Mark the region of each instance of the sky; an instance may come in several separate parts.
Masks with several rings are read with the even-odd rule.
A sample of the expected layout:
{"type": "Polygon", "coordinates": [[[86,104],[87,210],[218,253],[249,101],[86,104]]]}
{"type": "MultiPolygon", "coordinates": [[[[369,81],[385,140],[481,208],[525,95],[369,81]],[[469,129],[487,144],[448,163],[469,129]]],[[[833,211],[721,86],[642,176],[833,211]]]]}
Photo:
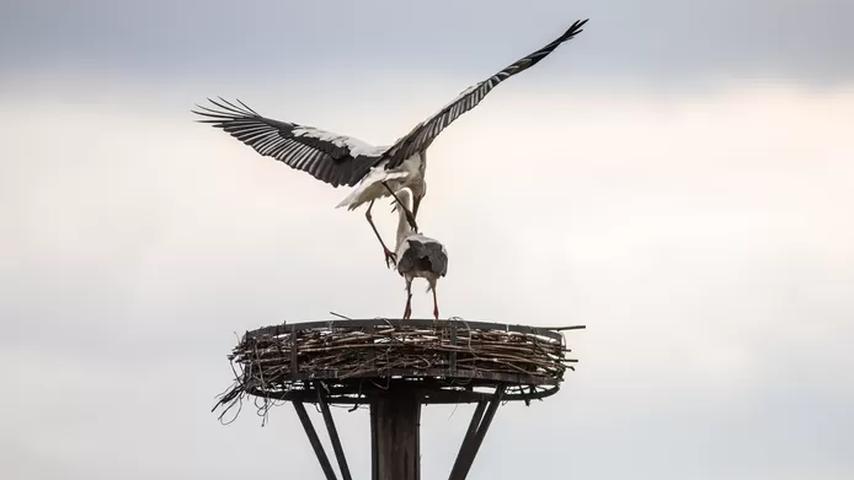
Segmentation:
{"type": "MultiPolygon", "coordinates": [[[[4,479],[223,478],[252,475],[322,478],[296,416],[287,405],[273,409],[266,427],[250,410],[226,427],[209,410],[232,376],[225,357],[241,332],[268,324],[328,318],[330,310],[354,317],[399,316],[405,302],[402,279],[384,267],[382,253],[361,214],[332,208],[347,194],[257,154],[220,132],[194,122],[189,108],[209,96],[239,97],[267,116],[312,125],[379,144],[390,143],[467,87],[553,39],[577,18],[592,18],[582,34],[531,69],[496,88],[482,103],[443,132],[428,152],[428,192],[418,216],[423,231],[446,244],[451,264],[438,289],[442,316],[536,325],[585,324],[587,329],[566,336],[580,362],[555,397],[527,406],[509,403],[499,410],[469,478],[846,479],[854,477],[854,352],[854,187],[854,34],[848,26],[854,4],[840,0],[647,1],[422,2],[8,1],[0,3],[0,321],[0,474],[4,479]]],[[[429,406],[422,413],[422,477],[441,478],[449,471],[473,407],[429,406]]],[[[354,475],[367,479],[370,461],[367,412],[334,411],[354,475]]],[[[430,316],[431,298],[417,289],[415,316],[430,316]]],[[[384,205],[374,213],[390,239],[394,218],[384,205]]]]}

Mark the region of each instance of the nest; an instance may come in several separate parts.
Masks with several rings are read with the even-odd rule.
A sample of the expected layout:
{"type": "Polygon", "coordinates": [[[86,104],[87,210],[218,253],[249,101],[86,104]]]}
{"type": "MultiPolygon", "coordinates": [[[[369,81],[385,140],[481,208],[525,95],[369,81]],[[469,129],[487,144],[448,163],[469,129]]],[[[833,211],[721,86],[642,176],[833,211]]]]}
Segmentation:
{"type": "Polygon", "coordinates": [[[480,389],[501,385],[508,393],[505,400],[540,398],[555,392],[567,369],[574,370],[575,359],[571,358],[560,331],[584,327],[541,328],[480,322],[376,319],[371,320],[347,320],[278,325],[247,332],[229,356],[234,368],[235,382],[220,398],[217,407],[224,407],[223,415],[248,394],[263,399],[258,408],[265,413],[274,400],[312,401],[317,395],[317,389],[322,388],[331,403],[360,403],[370,396],[372,391],[385,389],[393,381],[421,387],[423,403],[449,403],[475,401],[480,389]]]}

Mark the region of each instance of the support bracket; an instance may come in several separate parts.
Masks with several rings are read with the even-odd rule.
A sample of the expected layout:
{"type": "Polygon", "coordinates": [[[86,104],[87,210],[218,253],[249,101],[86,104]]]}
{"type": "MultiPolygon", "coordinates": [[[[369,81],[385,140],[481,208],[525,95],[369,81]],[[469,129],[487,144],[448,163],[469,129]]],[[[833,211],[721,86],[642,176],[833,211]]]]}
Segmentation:
{"type": "Polygon", "coordinates": [[[334,472],[311,421],[301,401],[291,401],[308,437],[312,447],[316,455],[327,480],[337,480],[334,472]]]}
{"type": "Polygon", "coordinates": [[[450,473],[449,480],[464,480],[468,474],[474,460],[503,397],[505,386],[501,384],[497,386],[495,391],[487,406],[487,401],[483,400],[478,403],[454,464],[450,473]]]}

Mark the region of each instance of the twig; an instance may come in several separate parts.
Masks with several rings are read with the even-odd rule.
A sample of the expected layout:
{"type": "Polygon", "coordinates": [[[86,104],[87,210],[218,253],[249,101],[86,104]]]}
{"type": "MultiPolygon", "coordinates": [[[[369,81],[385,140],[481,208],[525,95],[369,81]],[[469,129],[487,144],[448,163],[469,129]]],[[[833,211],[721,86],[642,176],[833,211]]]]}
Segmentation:
{"type": "MultiPolygon", "coordinates": [[[[492,374],[519,380],[508,385],[522,398],[539,398],[536,386],[557,388],[567,370],[573,370],[576,359],[570,358],[563,336],[546,336],[542,331],[529,333],[514,331],[498,326],[477,328],[459,319],[455,344],[451,343],[448,323],[437,323],[429,326],[387,321],[365,327],[332,322],[303,329],[266,330],[262,333],[244,335],[228,357],[232,361],[235,383],[219,397],[216,408],[221,408],[220,421],[232,421],[235,410],[239,413],[244,395],[254,395],[256,411],[265,423],[270,409],[285,399],[310,393],[309,381],[324,380],[331,402],[337,398],[361,401],[370,394],[361,388],[372,385],[374,389],[388,388],[392,373],[406,377],[418,377],[420,372],[424,374],[422,380],[438,389],[466,389],[488,385],[492,374]],[[299,353],[299,373],[293,376],[291,360],[294,350],[299,353]],[[456,356],[454,376],[436,373],[450,370],[452,354],[456,356]]],[[[333,316],[347,320],[352,318],[330,311],[333,316]]],[[[578,327],[559,327],[553,330],[582,328],[578,327]]]]}

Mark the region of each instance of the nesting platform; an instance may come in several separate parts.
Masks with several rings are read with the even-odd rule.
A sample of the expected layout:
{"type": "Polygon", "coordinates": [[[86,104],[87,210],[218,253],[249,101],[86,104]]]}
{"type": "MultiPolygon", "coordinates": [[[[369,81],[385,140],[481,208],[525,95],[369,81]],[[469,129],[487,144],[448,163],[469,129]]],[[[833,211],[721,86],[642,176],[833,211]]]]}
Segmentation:
{"type": "Polygon", "coordinates": [[[291,401],[301,420],[327,479],[337,479],[302,403],[317,403],[323,415],[343,480],[351,478],[329,407],[334,404],[370,406],[374,479],[406,480],[419,478],[419,448],[418,441],[421,404],[478,403],[451,474],[452,480],[465,478],[495,412],[501,402],[540,399],[557,393],[566,370],[574,370],[575,359],[571,358],[562,331],[585,328],[581,326],[546,328],[463,320],[385,319],[353,319],[275,325],[246,332],[229,357],[235,367],[235,384],[218,400],[224,414],[240,404],[246,396],[252,396],[263,413],[280,401],[291,401]]]}

